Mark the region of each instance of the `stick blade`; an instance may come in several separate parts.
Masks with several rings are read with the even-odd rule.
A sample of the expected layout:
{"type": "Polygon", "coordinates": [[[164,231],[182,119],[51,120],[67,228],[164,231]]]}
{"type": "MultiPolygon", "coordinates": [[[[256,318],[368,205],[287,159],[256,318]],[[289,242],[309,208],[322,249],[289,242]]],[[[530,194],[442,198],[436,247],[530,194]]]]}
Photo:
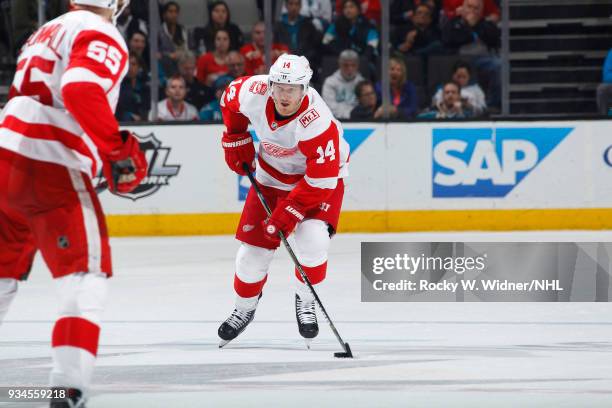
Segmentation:
{"type": "Polygon", "coordinates": [[[337,358],[353,358],[353,355],[350,347],[348,343],[344,343],[345,352],[338,352],[334,353],[334,357],[337,358]]]}

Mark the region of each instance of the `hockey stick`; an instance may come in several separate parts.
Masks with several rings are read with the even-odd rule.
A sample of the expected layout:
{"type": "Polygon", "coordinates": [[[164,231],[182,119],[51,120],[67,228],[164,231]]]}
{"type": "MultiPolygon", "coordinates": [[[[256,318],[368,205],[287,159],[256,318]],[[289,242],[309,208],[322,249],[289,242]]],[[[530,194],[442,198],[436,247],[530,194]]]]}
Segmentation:
{"type": "MultiPolygon", "coordinates": [[[[353,358],[352,352],[348,343],[343,341],[334,324],[328,314],[315,290],[304,271],[300,263],[282,231],[279,231],[279,236],[301,276],[311,292],[330,326],[334,334],[344,350],[344,352],[338,352],[334,353],[334,357],[341,358],[353,358]]],[[[271,216],[272,212],[265,199],[247,163],[243,163],[242,166],[268,216],[271,216]]]]}
{"type": "Polygon", "coordinates": [[[108,189],[108,184],[105,180],[105,182],[99,183],[95,188],[95,190],[96,194],[100,194],[106,190],[108,189]]]}

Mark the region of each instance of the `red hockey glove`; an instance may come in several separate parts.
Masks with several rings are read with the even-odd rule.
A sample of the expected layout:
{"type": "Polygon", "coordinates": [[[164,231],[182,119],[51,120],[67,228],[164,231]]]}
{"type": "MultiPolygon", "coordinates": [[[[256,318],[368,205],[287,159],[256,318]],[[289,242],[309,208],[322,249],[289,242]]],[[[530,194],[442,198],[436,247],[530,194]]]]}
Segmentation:
{"type": "Polygon", "coordinates": [[[131,132],[124,130],[119,132],[123,140],[123,146],[119,149],[112,152],[104,158],[103,173],[107,181],[110,192],[128,193],[134,190],[140,183],[147,174],[147,162],[143,152],[141,150],[137,139],[131,132]]]}
{"type": "Polygon", "coordinates": [[[286,238],[292,233],[298,222],[304,221],[304,212],[302,208],[293,201],[285,199],[279,202],[269,218],[263,222],[264,236],[271,241],[276,242],[280,242],[278,232],[282,232],[286,238]]]}
{"type": "Polygon", "coordinates": [[[255,159],[255,150],[252,137],[248,132],[229,134],[224,131],[222,139],[222,146],[224,150],[226,163],[230,169],[240,175],[246,175],[246,174],[242,167],[242,163],[246,163],[249,165],[251,172],[255,171],[254,161],[255,159]]]}

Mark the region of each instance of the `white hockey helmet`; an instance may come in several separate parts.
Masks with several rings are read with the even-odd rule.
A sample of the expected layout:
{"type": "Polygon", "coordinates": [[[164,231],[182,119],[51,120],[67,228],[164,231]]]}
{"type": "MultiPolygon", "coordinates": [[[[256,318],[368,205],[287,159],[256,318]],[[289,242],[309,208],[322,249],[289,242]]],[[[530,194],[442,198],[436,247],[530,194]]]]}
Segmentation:
{"type": "Polygon", "coordinates": [[[108,8],[113,10],[113,23],[117,19],[129,4],[130,0],[71,0],[74,5],[78,5],[91,6],[103,8],[108,8]]]}
{"type": "Polygon", "coordinates": [[[282,54],[270,68],[269,77],[269,88],[271,88],[273,83],[290,84],[299,84],[303,86],[304,94],[308,88],[309,83],[312,77],[313,72],[307,59],[303,56],[288,54],[282,54]]]}

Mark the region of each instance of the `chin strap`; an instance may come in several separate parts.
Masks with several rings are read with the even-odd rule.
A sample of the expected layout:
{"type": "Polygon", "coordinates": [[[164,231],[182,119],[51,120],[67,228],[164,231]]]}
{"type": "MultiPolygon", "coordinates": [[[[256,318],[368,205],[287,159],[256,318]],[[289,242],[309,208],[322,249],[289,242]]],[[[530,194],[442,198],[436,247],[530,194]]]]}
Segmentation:
{"type": "MultiPolygon", "coordinates": [[[[124,0],[123,4],[122,4],[121,8],[117,9],[117,6],[115,6],[115,11],[112,17],[112,21],[114,25],[116,25],[118,17],[122,14],[125,9],[126,9],[130,2],[130,0],[124,0]]],[[[118,1],[120,0],[116,0],[118,1]]]]}

